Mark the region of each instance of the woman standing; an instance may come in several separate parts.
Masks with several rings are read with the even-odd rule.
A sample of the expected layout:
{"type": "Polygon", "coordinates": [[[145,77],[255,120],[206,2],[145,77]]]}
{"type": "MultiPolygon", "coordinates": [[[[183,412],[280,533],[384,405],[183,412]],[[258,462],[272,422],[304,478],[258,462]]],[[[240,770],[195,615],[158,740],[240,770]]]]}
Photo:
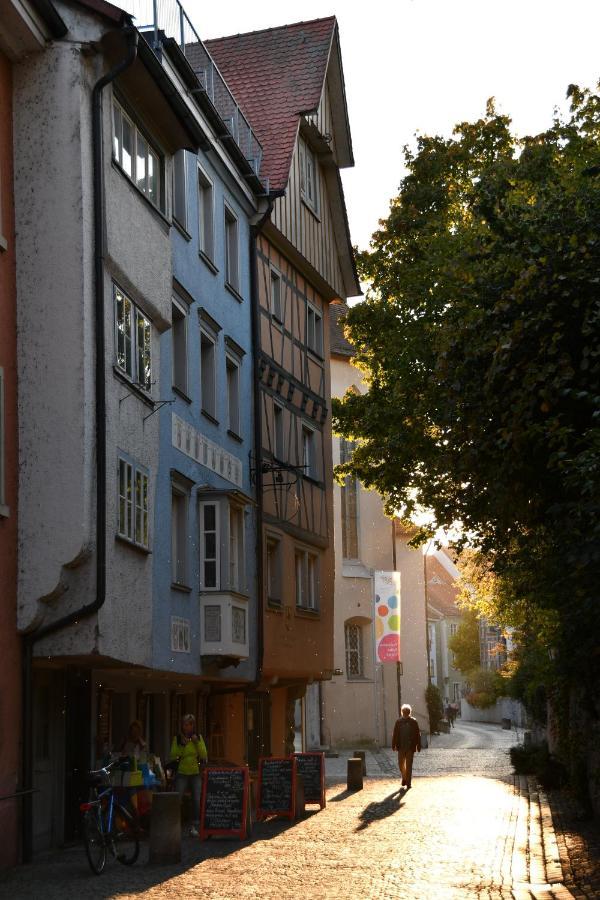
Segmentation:
{"type": "Polygon", "coordinates": [[[180,733],[173,738],[171,749],[171,758],[178,760],[178,767],[175,782],[175,790],[181,794],[189,788],[192,798],[192,819],[191,836],[199,836],[201,789],[201,783],[200,764],[207,761],[207,751],[203,738],[196,733],[195,717],[191,714],[187,714],[182,717],[180,733]]]}

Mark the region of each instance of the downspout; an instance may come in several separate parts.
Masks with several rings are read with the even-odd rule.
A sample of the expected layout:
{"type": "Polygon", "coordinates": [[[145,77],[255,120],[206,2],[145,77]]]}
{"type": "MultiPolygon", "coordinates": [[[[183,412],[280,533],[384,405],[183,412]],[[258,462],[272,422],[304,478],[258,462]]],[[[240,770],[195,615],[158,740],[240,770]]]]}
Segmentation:
{"type": "Polygon", "coordinates": [[[253,363],[254,446],[256,501],[256,627],[257,631],[255,676],[251,682],[221,689],[211,690],[210,697],[243,692],[247,695],[261,684],[264,653],[264,618],[263,614],[264,590],[263,521],[263,482],[261,464],[262,437],[261,397],[259,359],[260,341],[260,316],[258,282],[258,269],[256,243],[258,235],[271,214],[273,207],[273,200],[269,198],[267,208],[256,223],[251,225],[249,239],[250,279],[251,329],[253,363]]]}
{"type": "MultiPolygon", "coordinates": [[[[93,166],[95,338],[95,420],[96,442],[96,596],[92,602],[23,636],[23,790],[31,790],[33,778],[33,732],[32,677],[33,646],[40,640],[97,612],[104,604],[106,597],[106,422],[104,295],[104,213],[103,204],[104,190],[102,136],[102,90],[135,62],[137,55],[139,32],[129,23],[122,32],[128,36],[129,47],[125,58],[95,83],[92,92],[92,144],[93,166]]],[[[23,796],[22,835],[22,854],[24,862],[30,862],[32,854],[33,818],[32,793],[23,796]]]]}
{"type": "Polygon", "coordinates": [[[258,272],[257,239],[264,225],[270,217],[273,207],[273,200],[269,197],[266,210],[256,224],[251,225],[249,242],[250,260],[250,284],[252,327],[252,343],[254,376],[253,381],[255,481],[257,505],[256,510],[256,551],[257,573],[257,647],[256,672],[253,684],[248,686],[248,691],[255,689],[261,684],[264,658],[264,563],[263,519],[264,515],[262,459],[262,426],[261,381],[259,358],[261,344],[260,339],[260,306],[258,284],[258,272]]]}

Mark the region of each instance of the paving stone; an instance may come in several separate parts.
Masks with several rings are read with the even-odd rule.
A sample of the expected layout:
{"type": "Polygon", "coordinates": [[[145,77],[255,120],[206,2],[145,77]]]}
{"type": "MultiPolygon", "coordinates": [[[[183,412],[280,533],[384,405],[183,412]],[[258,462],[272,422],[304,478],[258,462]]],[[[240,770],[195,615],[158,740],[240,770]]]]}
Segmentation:
{"type": "MultiPolygon", "coordinates": [[[[500,731],[482,727],[481,747],[461,751],[456,747],[457,733],[451,734],[451,747],[434,746],[416,758],[412,790],[401,791],[395,755],[389,749],[367,753],[368,776],[362,792],[349,794],[345,788],[346,754],[327,762],[328,802],[325,811],[312,811],[295,823],[278,820],[255,824],[250,841],[212,839],[203,843],[186,838],[181,865],[147,866],[147,847],[143,847],[139,863],[129,869],[111,861],[101,878],[90,875],[82,848],[75,848],[40,860],[0,877],[0,898],[63,900],[64,896],[94,900],[200,900],[234,900],[257,897],[261,900],[436,900],[521,900],[536,897],[563,898],[591,894],[571,892],[567,883],[548,881],[548,871],[557,878],[556,859],[566,852],[571,874],[586,850],[561,832],[554,840],[551,803],[534,782],[511,775],[503,733],[494,747],[493,740],[500,731]]],[[[472,725],[467,737],[472,743],[478,734],[472,725]]]]}

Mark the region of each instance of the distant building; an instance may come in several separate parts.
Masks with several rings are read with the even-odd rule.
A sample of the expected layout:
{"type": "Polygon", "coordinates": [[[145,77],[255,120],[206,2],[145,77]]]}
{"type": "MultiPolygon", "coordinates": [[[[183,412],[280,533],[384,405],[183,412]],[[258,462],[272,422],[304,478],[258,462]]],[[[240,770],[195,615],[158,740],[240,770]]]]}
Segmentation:
{"type": "Polygon", "coordinates": [[[455,604],[459,592],[456,583],[459,577],[459,572],[445,550],[440,549],[426,555],[429,652],[429,661],[431,682],[440,689],[444,701],[460,703],[468,682],[466,676],[454,666],[454,656],[449,646],[449,641],[456,633],[463,619],[462,610],[455,604]]]}
{"type": "MultiPolygon", "coordinates": [[[[425,694],[427,683],[427,657],[425,643],[425,605],[423,553],[408,547],[409,534],[384,514],[382,498],[374,491],[365,490],[357,480],[348,478],[343,486],[334,485],[335,592],[334,597],[334,677],[321,685],[320,696],[321,721],[315,717],[311,736],[315,746],[389,745],[400,702],[409,702],[422,728],[428,730],[425,694]],[[379,659],[377,653],[377,592],[382,575],[400,574],[400,596],[401,666],[379,659]]],[[[332,395],[340,398],[349,390],[364,391],[361,374],[352,364],[353,348],[344,337],[339,321],[348,308],[337,303],[330,308],[330,347],[332,395]]],[[[352,452],[351,442],[333,436],[333,465],[348,460],[352,452]]]]}

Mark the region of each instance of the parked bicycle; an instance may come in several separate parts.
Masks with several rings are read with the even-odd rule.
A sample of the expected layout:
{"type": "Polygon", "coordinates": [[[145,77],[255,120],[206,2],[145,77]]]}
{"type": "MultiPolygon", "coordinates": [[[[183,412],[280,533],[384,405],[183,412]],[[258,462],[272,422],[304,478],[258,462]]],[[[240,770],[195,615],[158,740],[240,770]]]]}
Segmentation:
{"type": "Polygon", "coordinates": [[[139,828],[136,815],[117,800],[110,779],[111,770],[118,764],[116,760],[103,768],[90,771],[89,777],[92,799],[80,805],[83,818],[83,834],[86,853],[92,871],[99,875],[104,871],[109,850],[115,859],[125,865],[132,865],[137,860],[139,853],[139,828]]]}

